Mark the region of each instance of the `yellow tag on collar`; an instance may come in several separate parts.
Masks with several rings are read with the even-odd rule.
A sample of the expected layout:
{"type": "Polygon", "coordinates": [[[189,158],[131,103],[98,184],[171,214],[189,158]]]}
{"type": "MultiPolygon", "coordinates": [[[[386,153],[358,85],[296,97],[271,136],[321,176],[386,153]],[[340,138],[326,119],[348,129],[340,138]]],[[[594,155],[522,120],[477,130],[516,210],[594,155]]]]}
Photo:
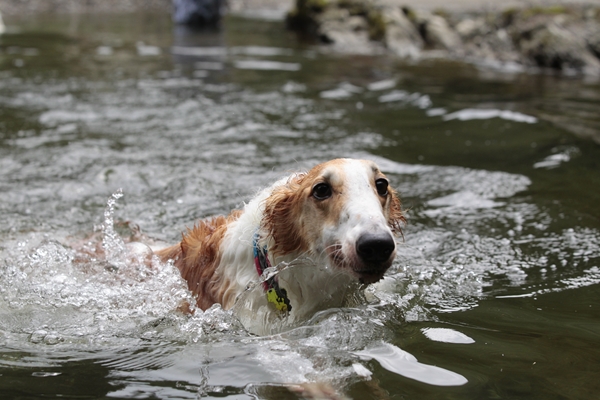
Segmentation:
{"type": "MultiPolygon", "coordinates": [[[[284,296],[280,296],[277,292],[275,288],[272,288],[267,291],[267,298],[268,302],[274,304],[276,308],[280,311],[287,312],[288,310],[288,304],[286,304],[290,301],[285,298],[285,293],[284,291],[284,296]]],[[[285,289],[281,289],[279,290],[283,290],[285,289]]]]}

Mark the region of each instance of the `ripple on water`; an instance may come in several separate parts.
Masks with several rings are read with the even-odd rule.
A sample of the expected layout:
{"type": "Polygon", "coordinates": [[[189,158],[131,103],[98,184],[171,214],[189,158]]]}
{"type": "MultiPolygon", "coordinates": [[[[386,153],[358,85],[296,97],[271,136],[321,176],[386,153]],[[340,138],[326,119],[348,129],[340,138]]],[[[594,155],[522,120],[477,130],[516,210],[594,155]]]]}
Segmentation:
{"type": "MultiPolygon", "coordinates": [[[[385,313],[373,307],[327,311],[318,316],[308,325],[274,337],[258,338],[250,336],[239,324],[233,315],[215,306],[205,312],[197,311],[194,316],[184,316],[175,311],[183,300],[193,302],[175,267],[152,260],[151,266],[123,258],[124,242],[114,238],[114,206],[122,195],[118,192],[107,201],[102,237],[86,241],[83,248],[75,250],[55,241],[33,235],[5,259],[6,266],[0,275],[2,300],[0,304],[0,313],[11,317],[1,319],[0,328],[7,336],[8,347],[26,348],[33,353],[42,346],[49,346],[69,353],[71,358],[93,359],[110,368],[115,379],[137,382],[116,391],[113,395],[128,393],[132,390],[152,393],[155,389],[145,383],[149,378],[167,380],[177,377],[202,392],[214,391],[231,382],[231,373],[237,374],[241,385],[248,391],[253,382],[306,383],[325,379],[331,384],[342,387],[351,382],[368,378],[361,361],[367,356],[356,356],[353,351],[364,348],[377,337],[385,338],[385,313]],[[198,362],[207,364],[204,373],[198,375],[198,362]],[[28,346],[21,342],[23,336],[27,336],[28,346]]],[[[41,352],[23,364],[56,365],[60,360],[41,352]]],[[[372,356],[394,372],[405,371],[406,366],[390,366],[388,357],[372,356]]],[[[430,368],[416,362],[411,356],[408,360],[412,367],[430,368]]]]}
{"type": "MultiPolygon", "coordinates": [[[[150,368],[163,378],[181,370],[181,349],[171,343],[182,343],[187,353],[193,345],[201,353],[206,351],[204,342],[219,343],[226,348],[243,339],[245,355],[235,358],[236,369],[244,370],[244,357],[250,365],[258,362],[260,375],[276,382],[307,382],[322,375],[339,382],[365,378],[360,362],[351,352],[367,348],[376,338],[385,341],[389,332],[384,327],[390,316],[389,309],[360,308],[329,312],[316,317],[309,325],[277,337],[258,340],[249,337],[232,314],[216,307],[191,317],[178,316],[174,311],[182,300],[193,301],[174,267],[153,261],[151,268],[136,262],[119,260],[120,252],[93,253],[82,261],[74,249],[42,235],[32,234],[27,240],[20,242],[4,261],[6,265],[1,274],[2,313],[11,317],[2,319],[2,331],[9,342],[25,335],[33,347],[42,345],[69,348],[103,349],[102,361],[120,374],[132,377],[136,368],[150,368]],[[124,346],[141,350],[120,354],[116,349],[124,346]]],[[[393,304],[395,308],[390,315],[402,314],[405,320],[429,320],[431,310],[450,312],[475,306],[492,274],[504,274],[516,285],[522,285],[527,277],[527,270],[539,262],[521,252],[519,246],[531,244],[556,251],[559,258],[569,256],[581,261],[597,257],[597,232],[568,229],[562,235],[530,238],[492,237],[471,233],[465,228],[448,230],[443,223],[434,228],[420,223],[409,227],[397,261],[388,277],[367,290],[380,305],[393,304]]],[[[437,167],[400,165],[387,162],[388,171],[394,179],[403,180],[405,176],[415,188],[426,186],[431,199],[441,199],[440,194],[466,186],[493,202],[486,214],[464,202],[454,202],[445,194],[446,202],[426,202],[426,208],[414,211],[434,220],[464,219],[476,212],[481,223],[511,213],[515,214],[514,224],[526,225],[537,216],[535,207],[522,209],[510,202],[496,202],[497,197],[507,198],[526,187],[528,181],[508,174],[491,173],[498,185],[492,189],[480,183],[485,174],[459,170],[457,183],[451,180],[452,173],[437,167]],[[442,178],[437,186],[427,185],[431,172],[437,170],[442,178]],[[443,214],[427,212],[440,207],[446,208],[443,214]]],[[[204,390],[216,390],[222,382],[218,378],[225,372],[207,356],[209,378],[205,381],[190,373],[189,382],[204,390]]],[[[123,249],[123,242],[114,238],[109,227],[115,212],[114,206],[121,196],[118,192],[109,202],[105,213],[103,237],[106,249],[123,249]]],[[[564,282],[564,288],[597,282],[597,270],[589,269],[584,276],[564,282]]],[[[248,376],[248,382],[258,377],[248,376]]]]}
{"type": "MultiPolygon", "coordinates": [[[[0,100],[14,107],[29,107],[42,127],[40,135],[25,132],[9,141],[12,152],[0,160],[3,175],[14,189],[0,193],[0,210],[18,221],[1,216],[4,226],[16,226],[3,243],[0,273],[0,339],[5,347],[33,352],[34,356],[24,362],[54,365],[60,356],[43,351],[49,346],[79,358],[97,360],[110,368],[115,381],[128,382],[112,395],[161,394],[148,382],[154,380],[182,381],[182,387],[165,389],[187,398],[190,393],[224,393],[236,376],[239,394],[257,392],[253,382],[302,383],[325,377],[341,386],[368,378],[372,365],[361,354],[383,364],[400,349],[386,346],[391,334],[388,325],[406,321],[429,321],[434,313],[471,309],[488,293],[511,296],[510,287],[536,294],[597,283],[599,272],[590,262],[599,258],[598,231],[576,227],[553,233],[545,233],[554,220],[543,210],[519,196],[532,182],[523,175],[463,168],[402,164],[364,152],[369,146],[385,144],[383,136],[369,131],[352,135],[333,125],[345,117],[345,110],[319,108],[312,100],[292,95],[296,88],[259,94],[230,85],[209,85],[190,78],[168,78],[118,82],[115,86],[78,82],[35,87],[20,80],[21,94],[0,100]],[[303,326],[279,335],[259,339],[245,332],[233,314],[218,307],[186,317],[175,312],[182,301],[194,302],[174,266],[151,260],[151,267],[119,258],[123,243],[112,236],[112,252],[102,251],[102,231],[90,232],[94,224],[108,222],[101,212],[106,196],[123,186],[125,195],[108,213],[143,225],[144,230],[171,240],[197,217],[227,212],[287,171],[301,169],[341,154],[375,159],[400,190],[411,217],[396,261],[386,279],[366,290],[369,304],[327,311],[303,326]],[[532,282],[532,274],[545,270],[542,281],[532,282]],[[190,87],[199,90],[193,98],[185,94],[190,87]],[[302,146],[289,145],[296,140],[304,141],[302,146]]],[[[356,87],[341,84],[330,97],[358,95],[356,87]]],[[[370,89],[393,89],[394,82],[384,82],[370,89]]],[[[433,341],[448,337],[428,330],[433,341]]],[[[411,95],[395,92],[397,102],[411,95]]]]}

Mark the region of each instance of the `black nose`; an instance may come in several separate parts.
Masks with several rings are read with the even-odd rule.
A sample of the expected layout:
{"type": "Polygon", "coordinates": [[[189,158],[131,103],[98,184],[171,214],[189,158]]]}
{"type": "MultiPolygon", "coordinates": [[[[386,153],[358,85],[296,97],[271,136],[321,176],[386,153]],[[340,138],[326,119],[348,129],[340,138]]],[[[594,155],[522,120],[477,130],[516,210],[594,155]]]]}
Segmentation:
{"type": "Polygon", "coordinates": [[[367,233],[360,236],[356,243],[356,250],[358,255],[364,262],[371,263],[381,263],[387,261],[392,253],[395,249],[395,242],[392,236],[388,232],[382,233],[367,233]]]}

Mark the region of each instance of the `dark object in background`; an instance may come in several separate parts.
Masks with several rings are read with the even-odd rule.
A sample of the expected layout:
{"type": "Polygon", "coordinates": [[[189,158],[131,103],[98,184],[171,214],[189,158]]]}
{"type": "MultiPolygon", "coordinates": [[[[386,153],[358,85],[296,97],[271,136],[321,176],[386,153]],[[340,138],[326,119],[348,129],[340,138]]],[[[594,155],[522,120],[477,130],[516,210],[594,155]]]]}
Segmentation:
{"type": "Polygon", "coordinates": [[[200,27],[210,25],[215,25],[220,20],[224,3],[224,0],[173,0],[173,5],[174,9],[173,14],[173,19],[176,23],[200,27]]]}

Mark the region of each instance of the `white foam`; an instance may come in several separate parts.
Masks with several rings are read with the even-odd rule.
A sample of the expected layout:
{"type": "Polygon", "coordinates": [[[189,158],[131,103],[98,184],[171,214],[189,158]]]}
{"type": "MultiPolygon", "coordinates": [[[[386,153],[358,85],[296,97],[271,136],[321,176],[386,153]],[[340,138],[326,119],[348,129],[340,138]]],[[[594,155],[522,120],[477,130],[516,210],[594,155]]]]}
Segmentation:
{"type": "Polygon", "coordinates": [[[394,79],[388,79],[384,80],[370,83],[367,87],[369,91],[378,91],[391,89],[396,86],[397,81],[394,79]]]}
{"type": "Polygon", "coordinates": [[[388,102],[402,101],[406,100],[409,96],[409,92],[402,90],[395,90],[391,92],[381,96],[378,98],[379,102],[385,103],[388,102]]]}
{"type": "Polygon", "coordinates": [[[535,163],[533,168],[543,168],[550,169],[559,167],[563,163],[571,161],[572,158],[581,154],[580,150],[576,147],[568,147],[563,149],[563,151],[548,156],[543,160],[535,163]]]}
{"type": "Polygon", "coordinates": [[[461,375],[442,368],[421,363],[411,354],[389,343],[381,342],[380,344],[373,346],[361,351],[353,353],[365,360],[375,359],[379,362],[381,366],[389,371],[408,378],[432,385],[439,386],[460,386],[465,384],[469,381],[461,375]]]}
{"type": "Polygon", "coordinates": [[[136,43],[136,47],[137,49],[138,55],[143,56],[157,56],[161,55],[162,51],[161,50],[158,46],[148,45],[141,41],[136,43]]]}
{"type": "Polygon", "coordinates": [[[225,56],[229,53],[226,47],[193,47],[175,46],[171,46],[171,52],[176,55],[188,56],[205,57],[214,57],[225,56]]]}
{"type": "Polygon", "coordinates": [[[113,48],[110,46],[100,46],[96,48],[96,54],[100,56],[109,56],[113,54],[113,48]]]}
{"type": "Polygon", "coordinates": [[[274,47],[260,46],[240,46],[231,48],[230,52],[233,54],[238,54],[254,56],[272,56],[293,55],[293,50],[291,49],[274,47]]]}
{"type": "Polygon", "coordinates": [[[533,124],[538,122],[537,118],[535,117],[517,112],[507,110],[489,109],[477,109],[469,108],[445,115],[443,119],[447,121],[456,119],[462,121],[475,120],[499,118],[512,121],[533,124]]]}
{"type": "Polygon", "coordinates": [[[268,70],[291,71],[298,71],[301,69],[301,65],[298,63],[289,63],[273,61],[261,60],[241,60],[235,62],[234,66],[239,69],[260,70],[268,70]]]}
{"type": "Polygon", "coordinates": [[[305,92],[307,89],[306,85],[302,84],[292,81],[288,81],[281,87],[281,91],[285,93],[294,93],[305,92]]]}
{"type": "Polygon", "coordinates": [[[426,115],[430,117],[441,116],[447,113],[446,109],[442,108],[432,108],[426,111],[426,115]]]}
{"type": "Polygon", "coordinates": [[[342,88],[337,88],[336,89],[326,90],[328,91],[323,91],[318,95],[322,98],[327,99],[345,99],[350,97],[354,94],[342,88]]]}
{"type": "Polygon", "coordinates": [[[422,331],[425,336],[431,340],[439,342],[451,343],[460,344],[470,344],[475,343],[475,340],[464,334],[455,330],[447,328],[423,328],[422,331]]]}
{"type": "Polygon", "coordinates": [[[503,205],[504,203],[492,201],[474,193],[469,191],[460,191],[449,195],[433,199],[428,201],[427,204],[438,207],[447,207],[468,208],[472,209],[491,208],[503,205]]]}

